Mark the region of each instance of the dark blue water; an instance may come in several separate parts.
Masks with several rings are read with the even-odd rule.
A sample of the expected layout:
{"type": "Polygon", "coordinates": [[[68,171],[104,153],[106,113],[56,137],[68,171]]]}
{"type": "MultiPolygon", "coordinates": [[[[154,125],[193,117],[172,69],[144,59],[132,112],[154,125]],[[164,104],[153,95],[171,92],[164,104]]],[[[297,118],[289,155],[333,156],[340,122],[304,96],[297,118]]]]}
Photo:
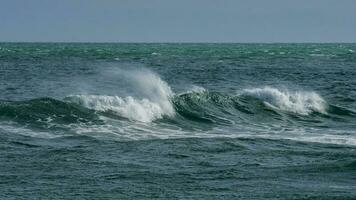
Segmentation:
{"type": "Polygon", "coordinates": [[[93,44],[1,43],[0,48],[0,199],[149,199],[153,198],[170,199],[356,199],[356,44],[350,44],[93,44]]]}

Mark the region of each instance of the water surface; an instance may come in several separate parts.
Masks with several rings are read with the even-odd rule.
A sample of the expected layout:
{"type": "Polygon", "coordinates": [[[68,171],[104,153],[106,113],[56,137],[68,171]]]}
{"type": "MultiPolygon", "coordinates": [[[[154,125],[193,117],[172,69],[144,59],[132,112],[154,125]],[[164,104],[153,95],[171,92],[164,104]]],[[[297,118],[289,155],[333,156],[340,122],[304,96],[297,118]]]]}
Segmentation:
{"type": "Polygon", "coordinates": [[[356,44],[110,44],[0,43],[0,197],[4,199],[37,199],[41,198],[66,199],[148,199],[152,198],[171,199],[350,199],[356,198],[356,44]]]}

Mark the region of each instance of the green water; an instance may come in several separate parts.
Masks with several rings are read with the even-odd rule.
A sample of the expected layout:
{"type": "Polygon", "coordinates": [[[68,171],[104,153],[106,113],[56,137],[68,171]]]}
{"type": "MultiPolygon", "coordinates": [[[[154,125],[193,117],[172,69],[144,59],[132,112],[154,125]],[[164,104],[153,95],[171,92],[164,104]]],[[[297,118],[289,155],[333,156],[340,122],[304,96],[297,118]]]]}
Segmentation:
{"type": "Polygon", "coordinates": [[[261,199],[356,199],[356,44],[110,44],[0,43],[0,199],[7,199],[261,199]]]}

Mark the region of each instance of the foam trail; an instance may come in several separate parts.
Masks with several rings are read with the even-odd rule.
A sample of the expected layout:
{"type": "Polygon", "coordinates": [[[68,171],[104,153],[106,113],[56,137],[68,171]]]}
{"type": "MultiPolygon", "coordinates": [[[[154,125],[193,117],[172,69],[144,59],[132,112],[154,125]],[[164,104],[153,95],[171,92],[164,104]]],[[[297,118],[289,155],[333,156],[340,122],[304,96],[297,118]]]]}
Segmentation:
{"type": "Polygon", "coordinates": [[[36,130],[36,131],[30,129],[20,125],[16,123],[10,122],[0,122],[0,132],[5,132],[23,135],[23,136],[27,136],[39,138],[44,138],[48,139],[52,138],[61,137],[65,135],[63,134],[56,134],[56,135],[49,132],[36,130]]]}
{"type": "Polygon", "coordinates": [[[296,91],[280,90],[276,88],[266,86],[262,88],[244,89],[242,95],[251,96],[260,99],[264,101],[266,105],[277,108],[282,110],[299,114],[303,115],[307,115],[313,112],[326,113],[326,102],[321,96],[314,92],[296,91]]]}
{"type": "Polygon", "coordinates": [[[173,116],[175,112],[170,99],[173,95],[173,92],[166,82],[160,79],[160,77],[149,70],[141,69],[142,70],[119,71],[121,76],[129,79],[134,88],[132,89],[140,94],[141,98],[137,98],[130,96],[123,97],[103,95],[71,95],[65,98],[65,100],[82,105],[88,108],[100,111],[112,111],[122,116],[132,120],[144,122],[151,122],[164,116],[173,116]]]}

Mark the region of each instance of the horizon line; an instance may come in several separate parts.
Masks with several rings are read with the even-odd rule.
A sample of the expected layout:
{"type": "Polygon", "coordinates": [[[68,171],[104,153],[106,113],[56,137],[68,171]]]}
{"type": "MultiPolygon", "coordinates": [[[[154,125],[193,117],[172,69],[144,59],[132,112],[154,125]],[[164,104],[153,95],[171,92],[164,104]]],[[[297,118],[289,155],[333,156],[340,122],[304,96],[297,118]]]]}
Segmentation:
{"type": "Polygon", "coordinates": [[[304,41],[302,42],[298,41],[284,42],[286,41],[274,42],[236,42],[228,41],[224,42],[210,41],[212,42],[204,41],[180,41],[182,42],[176,41],[145,41],[147,42],[141,41],[0,41],[0,43],[61,43],[66,44],[64,43],[91,44],[105,44],[109,43],[113,44],[355,44],[356,42],[356,41],[322,41],[324,42],[318,41],[304,41]]]}

